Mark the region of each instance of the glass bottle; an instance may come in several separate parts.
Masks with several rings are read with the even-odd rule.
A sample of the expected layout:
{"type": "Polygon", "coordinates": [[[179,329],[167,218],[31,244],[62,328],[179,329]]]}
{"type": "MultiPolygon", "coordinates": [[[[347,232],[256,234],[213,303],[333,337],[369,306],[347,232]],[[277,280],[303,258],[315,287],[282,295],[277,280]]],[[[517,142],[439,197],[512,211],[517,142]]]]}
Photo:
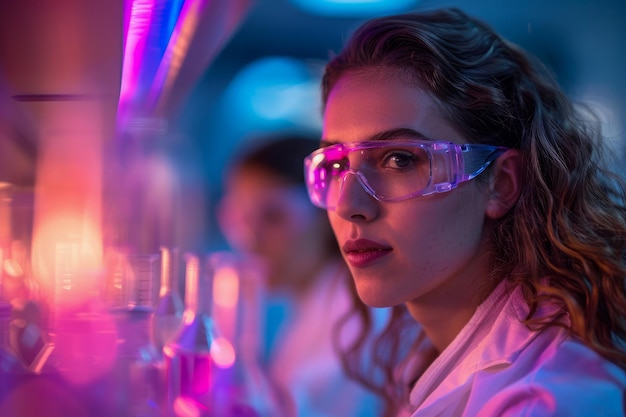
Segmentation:
{"type": "Polygon", "coordinates": [[[153,312],[155,303],[158,294],[155,292],[158,281],[158,261],[160,258],[158,254],[133,254],[129,256],[129,262],[133,275],[133,279],[131,280],[130,291],[131,295],[128,302],[128,307],[134,310],[153,312]]]}
{"type": "Polygon", "coordinates": [[[117,248],[113,248],[106,251],[104,258],[104,269],[105,273],[102,292],[102,296],[105,304],[111,311],[115,312],[119,309],[125,311],[128,305],[129,289],[129,284],[131,280],[132,273],[128,261],[128,255],[127,251],[117,248]]]}
{"type": "Polygon", "coordinates": [[[228,356],[229,349],[219,334],[211,315],[213,275],[210,265],[201,261],[197,255],[186,254],[186,272],[185,311],[183,317],[183,325],[175,338],[165,346],[164,351],[167,385],[167,398],[166,411],[168,416],[186,416],[190,415],[206,417],[215,415],[212,409],[212,391],[214,362],[222,360],[221,357],[228,356]]]}
{"type": "Polygon", "coordinates": [[[184,303],[180,293],[179,280],[179,270],[180,254],[178,248],[170,249],[165,247],[161,247],[161,282],[158,301],[152,314],[152,341],[158,353],[161,354],[163,348],[176,334],[180,327],[184,308],[184,303]]]}
{"type": "Polygon", "coordinates": [[[126,304],[124,308],[116,310],[116,321],[119,341],[117,367],[115,375],[115,394],[120,406],[116,414],[120,416],[135,417],[154,417],[159,416],[158,399],[162,392],[160,388],[162,384],[162,368],[159,355],[151,339],[151,332],[150,327],[155,295],[152,289],[158,278],[157,273],[157,263],[159,258],[158,254],[129,254],[126,258],[125,276],[121,278],[127,288],[126,304]]]}

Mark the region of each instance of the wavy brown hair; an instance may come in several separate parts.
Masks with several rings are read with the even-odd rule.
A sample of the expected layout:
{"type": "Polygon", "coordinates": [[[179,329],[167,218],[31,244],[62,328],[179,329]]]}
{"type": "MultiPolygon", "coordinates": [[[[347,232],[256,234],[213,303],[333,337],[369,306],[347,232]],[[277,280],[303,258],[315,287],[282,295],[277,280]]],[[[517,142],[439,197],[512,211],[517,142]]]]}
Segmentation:
{"type": "MultiPolygon", "coordinates": [[[[345,73],[389,72],[390,76],[399,74],[408,86],[426,86],[450,122],[471,141],[519,149],[522,191],[517,205],[496,223],[492,238],[494,243],[493,278],[509,280],[522,286],[531,312],[525,323],[535,328],[557,325],[566,326],[573,335],[604,357],[626,369],[626,192],[622,178],[608,170],[598,127],[590,113],[575,105],[560,88],[549,70],[528,53],[499,36],[489,26],[454,8],[378,18],[368,21],[355,31],[344,49],[327,64],[322,84],[323,104],[339,78],[345,73]],[[561,307],[555,316],[531,319],[539,304],[548,301],[561,307]],[[565,325],[556,318],[568,313],[571,324],[565,325]]],[[[364,353],[366,333],[344,353],[346,368],[350,374],[383,396],[387,405],[386,417],[395,414],[400,396],[406,398],[403,388],[394,388],[394,370],[416,341],[418,336],[401,336],[411,324],[403,307],[397,306],[388,326],[375,341],[372,369],[363,370],[363,361],[355,360],[364,353]],[[382,377],[379,385],[371,381],[372,372],[382,377]]],[[[368,311],[354,306],[364,316],[368,311]]]]}

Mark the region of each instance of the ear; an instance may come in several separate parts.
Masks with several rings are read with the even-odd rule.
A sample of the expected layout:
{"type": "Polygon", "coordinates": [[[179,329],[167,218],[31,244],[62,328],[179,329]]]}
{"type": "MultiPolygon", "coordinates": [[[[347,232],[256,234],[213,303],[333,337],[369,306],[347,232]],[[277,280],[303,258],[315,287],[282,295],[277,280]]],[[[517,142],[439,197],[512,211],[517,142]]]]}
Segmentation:
{"type": "Polygon", "coordinates": [[[486,215],[492,219],[496,219],[505,215],[516,203],[519,197],[521,189],[520,182],[519,151],[511,149],[499,156],[494,163],[489,184],[489,198],[486,208],[486,215]]]}

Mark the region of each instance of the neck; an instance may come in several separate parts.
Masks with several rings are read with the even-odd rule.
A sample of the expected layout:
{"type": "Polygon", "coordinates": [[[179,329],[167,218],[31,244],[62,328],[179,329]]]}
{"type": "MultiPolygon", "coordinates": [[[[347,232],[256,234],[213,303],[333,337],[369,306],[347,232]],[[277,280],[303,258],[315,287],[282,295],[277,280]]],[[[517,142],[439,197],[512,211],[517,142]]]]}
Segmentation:
{"type": "Polygon", "coordinates": [[[493,290],[499,282],[489,278],[489,262],[479,262],[465,269],[462,277],[448,280],[448,285],[443,285],[432,291],[406,303],[407,308],[412,317],[422,326],[426,334],[438,352],[442,352],[454,339],[473,316],[477,308],[493,290]]]}
{"type": "Polygon", "coordinates": [[[463,306],[458,304],[451,308],[443,305],[443,302],[422,303],[418,304],[411,302],[407,303],[408,310],[411,315],[422,327],[436,350],[440,353],[453,341],[456,336],[469,321],[474,313],[479,303],[467,303],[466,300],[453,300],[446,298],[444,303],[448,303],[452,301],[465,302],[463,306]]]}

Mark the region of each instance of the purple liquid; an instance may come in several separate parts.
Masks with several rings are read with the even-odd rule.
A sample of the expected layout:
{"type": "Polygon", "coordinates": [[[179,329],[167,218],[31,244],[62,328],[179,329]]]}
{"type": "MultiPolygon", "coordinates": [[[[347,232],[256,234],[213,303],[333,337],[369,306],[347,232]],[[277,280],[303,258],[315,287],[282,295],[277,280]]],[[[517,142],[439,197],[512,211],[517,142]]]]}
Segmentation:
{"type": "Polygon", "coordinates": [[[185,352],[170,345],[165,348],[165,367],[167,378],[167,406],[168,410],[174,410],[176,404],[187,404],[196,408],[200,411],[202,416],[210,416],[209,411],[211,403],[211,374],[212,362],[209,354],[205,353],[185,352]]]}

